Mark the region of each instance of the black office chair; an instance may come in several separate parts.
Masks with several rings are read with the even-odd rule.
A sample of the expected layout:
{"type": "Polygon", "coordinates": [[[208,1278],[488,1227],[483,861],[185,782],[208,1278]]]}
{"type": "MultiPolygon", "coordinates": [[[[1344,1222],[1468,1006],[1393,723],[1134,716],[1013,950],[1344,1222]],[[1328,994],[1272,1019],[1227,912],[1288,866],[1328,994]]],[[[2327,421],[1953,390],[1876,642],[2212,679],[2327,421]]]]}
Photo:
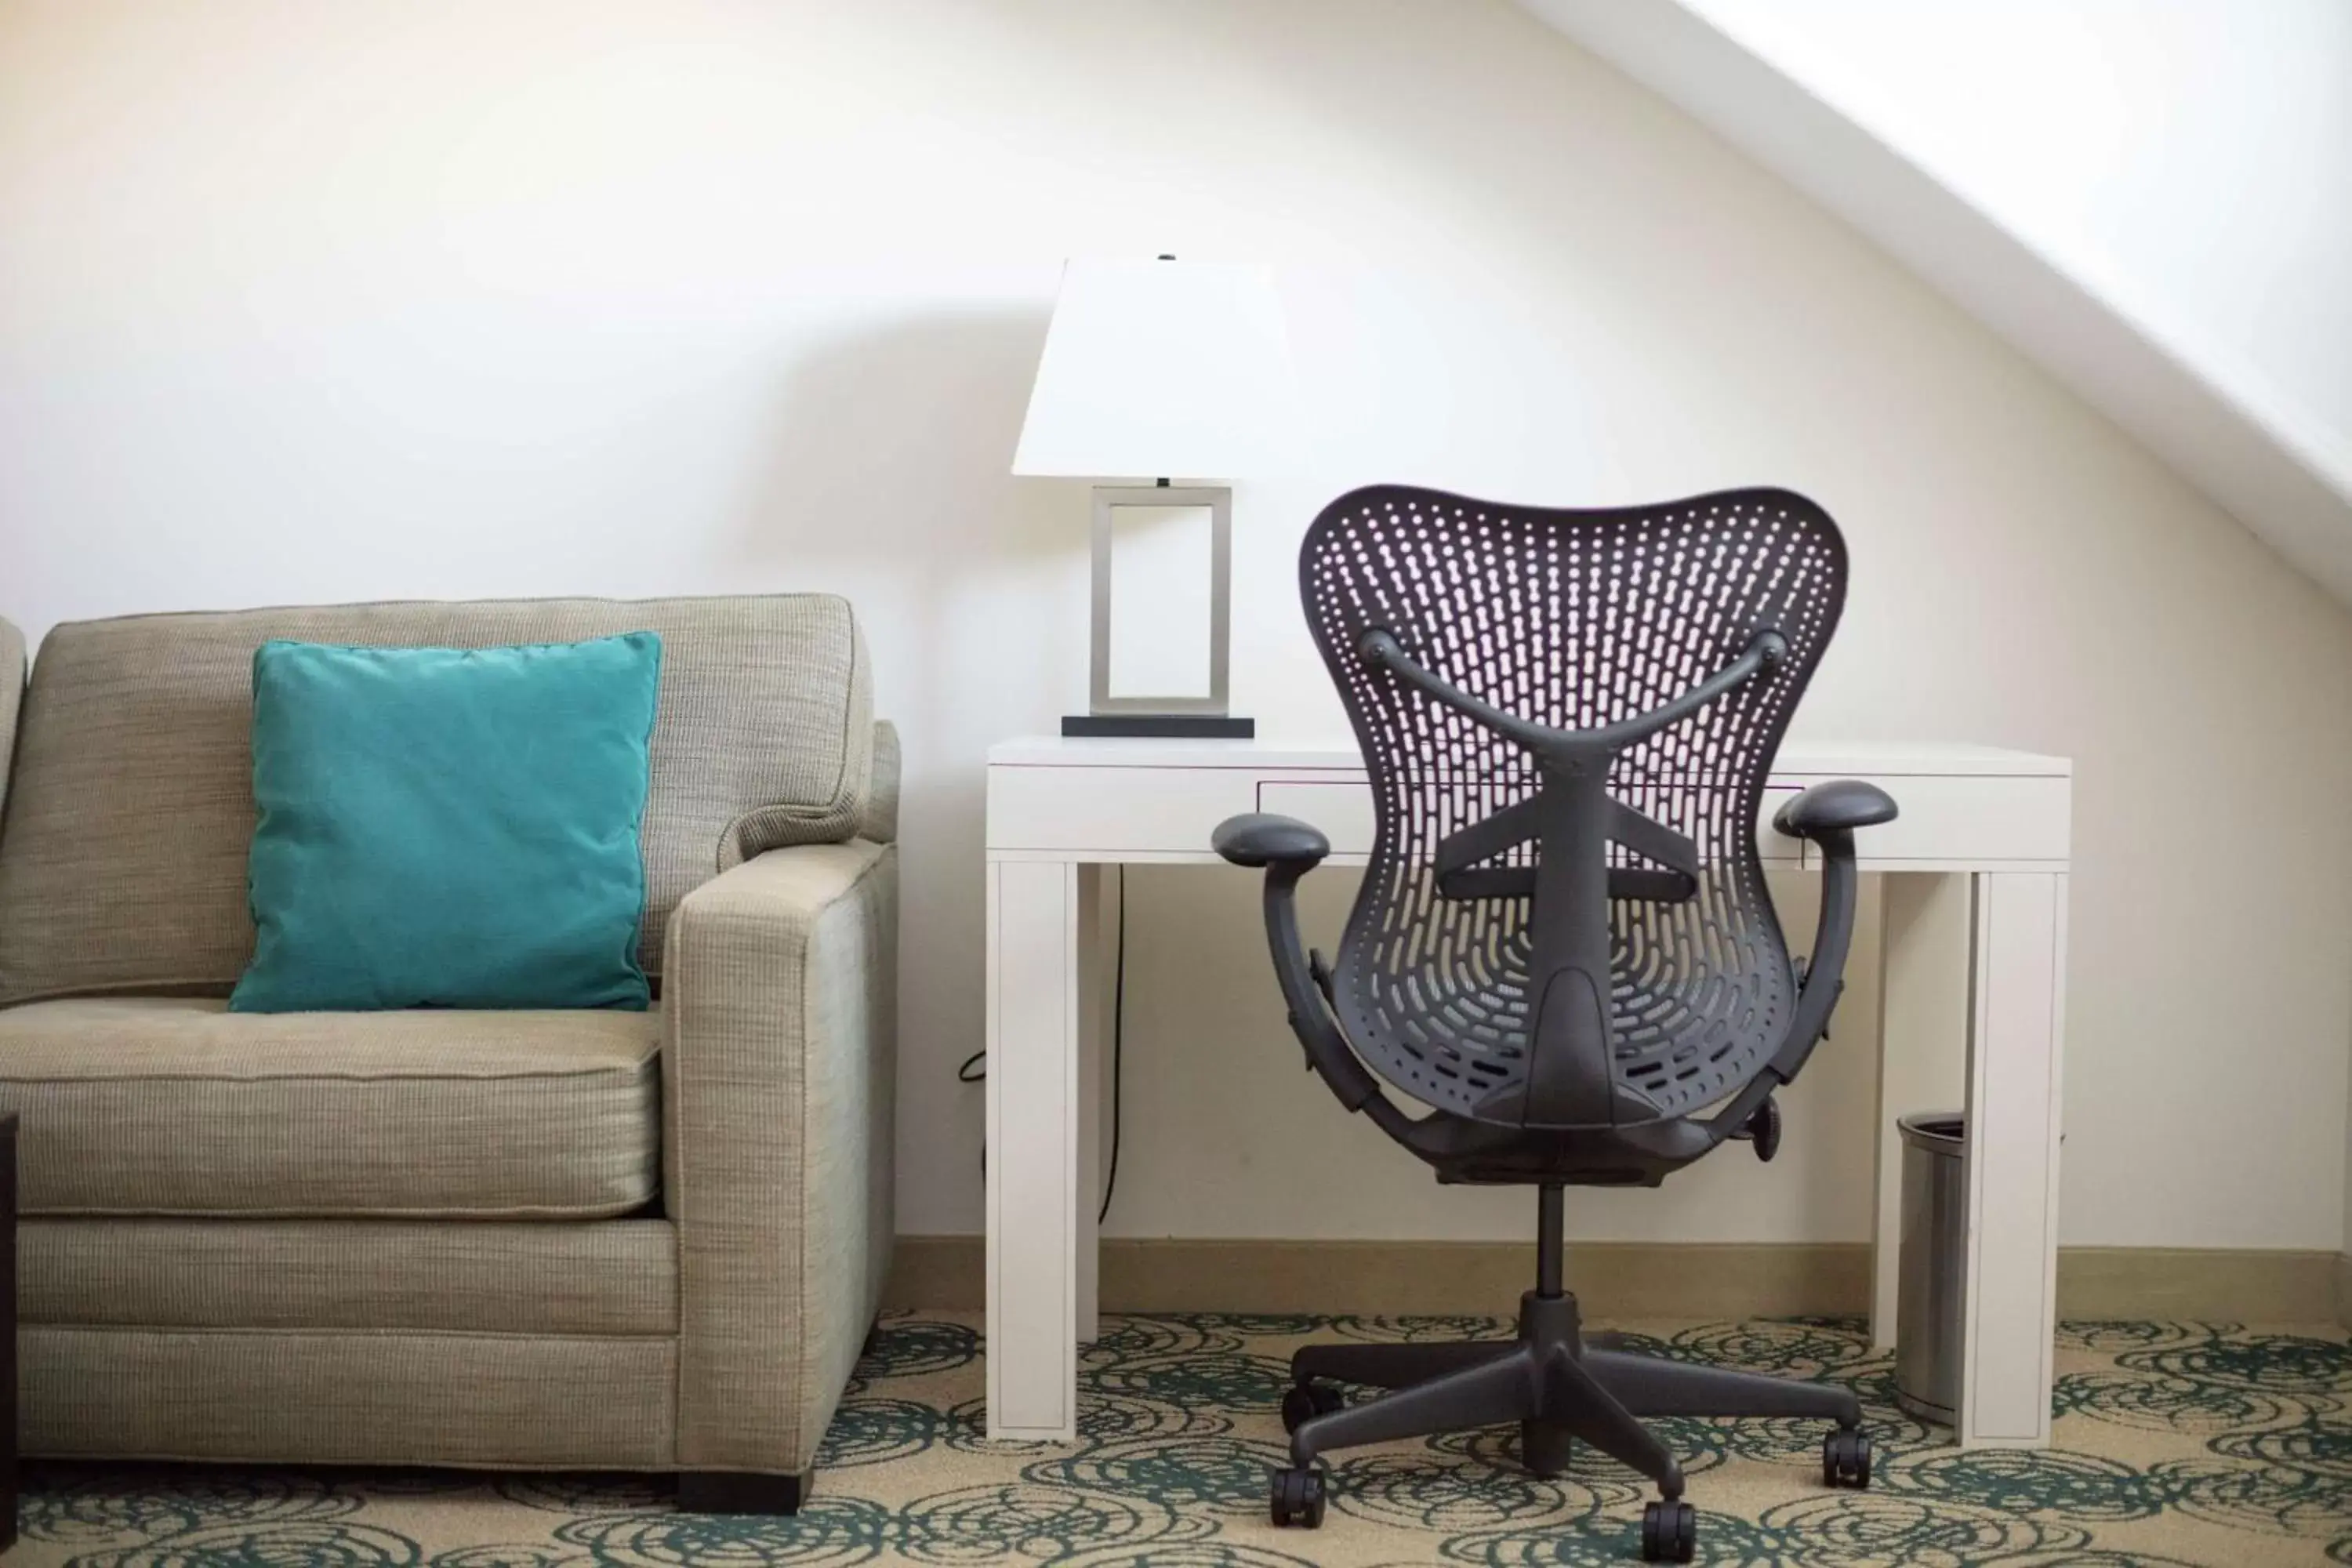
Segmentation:
{"type": "Polygon", "coordinates": [[[1518,1420],[1527,1468],[1556,1476],[1580,1437],[1658,1483],[1642,1527],[1646,1559],[1689,1562],[1696,1526],[1676,1461],[1640,1416],[1822,1416],[1827,1484],[1866,1487],[1872,1455],[1852,1390],[1636,1355],[1581,1331],[1575,1298],[1561,1289],[1563,1187],[1652,1184],[1732,1138],[1769,1161],[1780,1139],[1773,1090],[1794,1079],[1825,1027],[1841,986],[1856,904],[1853,830],[1895,816],[1884,792],[1856,780],[1818,784],[1780,808],[1774,827],[1809,841],[1823,872],[1821,916],[1809,963],[1791,960],[1767,888],[1756,842],[1767,777],[1790,716],[1839,620],[1847,573],[1843,538],[1822,509],[1793,492],[1757,489],[1616,510],[1553,510],[1489,503],[1423,489],[1377,486],[1340,497],[1309,528],[1299,562],[1304,609],[1363,749],[1377,815],[1371,855],[1334,963],[1301,951],[1294,889],[1329,851],[1324,834],[1293,818],[1251,814],[1221,824],[1213,845],[1229,862],[1265,868],[1265,911],[1277,978],[1309,1063],[1339,1099],[1453,1183],[1533,1184],[1539,1189],[1538,1287],[1521,1298],[1517,1340],[1469,1344],[1338,1344],[1300,1349],[1283,1407],[1293,1466],[1273,1477],[1274,1523],[1318,1526],[1327,1491],[1316,1458],[1333,1449],[1518,1420]],[[1431,1111],[1415,1121],[1385,1098],[1366,1064],[1431,1111]],[[1334,1383],[1392,1391],[1349,1408],[1334,1383]]]}

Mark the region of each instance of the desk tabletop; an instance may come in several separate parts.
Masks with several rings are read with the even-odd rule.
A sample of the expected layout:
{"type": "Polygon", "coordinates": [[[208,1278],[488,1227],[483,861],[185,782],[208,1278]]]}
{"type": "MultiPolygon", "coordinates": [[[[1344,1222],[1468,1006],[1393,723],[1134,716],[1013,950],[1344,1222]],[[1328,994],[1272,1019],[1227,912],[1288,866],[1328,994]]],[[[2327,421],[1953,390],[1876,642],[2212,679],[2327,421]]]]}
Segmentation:
{"type": "MultiPolygon", "coordinates": [[[[1361,754],[1353,744],[1261,739],[1218,741],[1037,736],[1008,740],[991,746],[987,758],[991,767],[1118,767],[1127,768],[1362,771],[1361,754]]],[[[1783,743],[1772,771],[1781,776],[1832,776],[1843,774],[2027,777],[2071,777],[2071,759],[1964,742],[1937,741],[1853,742],[1792,737],[1783,743]]]]}

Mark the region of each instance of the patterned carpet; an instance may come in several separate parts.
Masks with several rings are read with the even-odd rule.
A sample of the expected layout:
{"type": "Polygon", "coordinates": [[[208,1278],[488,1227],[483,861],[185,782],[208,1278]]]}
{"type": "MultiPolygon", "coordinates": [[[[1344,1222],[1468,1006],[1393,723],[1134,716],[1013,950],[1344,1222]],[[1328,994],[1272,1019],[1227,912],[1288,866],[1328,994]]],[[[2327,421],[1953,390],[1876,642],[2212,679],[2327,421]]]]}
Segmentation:
{"type": "MultiPolygon", "coordinates": [[[[1637,1562],[1640,1489],[1630,1473],[1580,1450],[1569,1476],[1537,1481],[1510,1465],[1516,1433],[1496,1431],[1340,1455],[1328,1519],[1319,1532],[1276,1531],[1265,1515],[1265,1472],[1284,1456],[1276,1414],[1289,1349],[1309,1336],[1382,1340],[1496,1334],[1500,1321],[1195,1316],[1114,1320],[1087,1360],[1082,1441],[1073,1446],[990,1447],[977,1437],[981,1348],[971,1321],[928,1315],[888,1321],[828,1437],[814,1501],[794,1521],[677,1516],[657,1481],[626,1477],[497,1477],[436,1473],[29,1466],[15,1568],[47,1563],[450,1568],[750,1568],[1070,1563],[1090,1568],[1292,1568],[1297,1565],[1559,1564],[1637,1562]]],[[[2055,1449],[1959,1453],[1892,1407],[1889,1358],[1873,1354],[1851,1322],[1777,1321],[1643,1328],[1637,1349],[1852,1382],[1864,1395],[1879,1454],[1871,1492],[1832,1492],[1820,1486],[1818,1424],[1669,1422],[1700,1512],[1700,1562],[1733,1563],[1960,1565],[2352,1563],[2352,1353],[2339,1334],[2156,1322],[2069,1324],[2061,1336],[2055,1449]]]]}

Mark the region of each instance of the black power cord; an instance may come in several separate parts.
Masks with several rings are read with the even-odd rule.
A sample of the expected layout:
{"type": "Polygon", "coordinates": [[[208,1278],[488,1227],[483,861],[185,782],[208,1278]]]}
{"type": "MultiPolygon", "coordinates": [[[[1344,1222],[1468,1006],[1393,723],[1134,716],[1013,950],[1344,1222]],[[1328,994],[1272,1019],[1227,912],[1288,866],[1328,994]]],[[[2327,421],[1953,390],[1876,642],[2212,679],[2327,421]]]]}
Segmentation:
{"type": "Polygon", "coordinates": [[[1116,1186],[1118,1169],[1123,1116],[1123,1037],[1126,935],[1125,866],[1119,867],[1118,877],[1112,1045],[1112,1114],[1110,1148],[1103,1194],[1097,1215],[1098,1227],[1107,1217],[1116,1186]]]}
{"type": "MultiPolygon", "coordinates": [[[[1108,1165],[1097,1216],[1098,1226],[1106,1219],[1116,1189],[1121,1143],[1123,1118],[1123,1040],[1127,910],[1125,893],[1125,867],[1118,871],[1112,1047],[1112,1120],[1108,1165]]],[[[985,1049],[973,1052],[960,1064],[956,1074],[959,1082],[974,1085],[986,1080],[985,1049]]],[[[986,1168],[986,1148],[982,1154],[983,1175],[986,1168]]]]}

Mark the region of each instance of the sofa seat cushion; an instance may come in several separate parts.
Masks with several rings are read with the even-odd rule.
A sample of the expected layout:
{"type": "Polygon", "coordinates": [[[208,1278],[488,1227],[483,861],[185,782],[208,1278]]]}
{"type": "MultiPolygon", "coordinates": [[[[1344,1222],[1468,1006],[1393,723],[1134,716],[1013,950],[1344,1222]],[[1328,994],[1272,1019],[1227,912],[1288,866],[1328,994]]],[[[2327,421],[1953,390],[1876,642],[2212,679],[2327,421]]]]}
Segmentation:
{"type": "Polygon", "coordinates": [[[489,1219],[602,1217],[640,1209],[656,1196],[659,1163],[658,1013],[541,1011],[230,1014],[217,998],[98,998],[37,1003],[0,1011],[0,1108],[20,1114],[20,1212],[29,1215],[379,1216],[489,1219]]]}

